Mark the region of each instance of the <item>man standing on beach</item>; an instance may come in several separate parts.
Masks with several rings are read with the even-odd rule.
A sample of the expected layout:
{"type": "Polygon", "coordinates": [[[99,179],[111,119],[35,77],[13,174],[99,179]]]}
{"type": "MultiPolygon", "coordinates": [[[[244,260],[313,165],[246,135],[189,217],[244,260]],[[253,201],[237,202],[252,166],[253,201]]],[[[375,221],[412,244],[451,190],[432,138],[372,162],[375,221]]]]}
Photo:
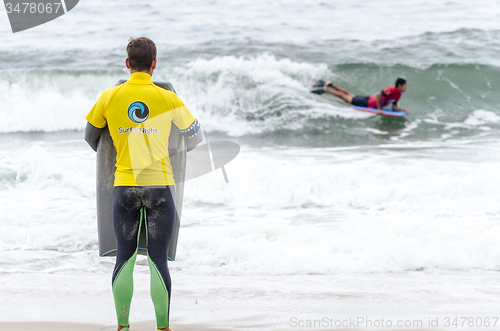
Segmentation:
{"type": "Polygon", "coordinates": [[[133,289],[132,275],[137,253],[142,217],[146,217],[145,224],[147,236],[147,258],[151,273],[151,296],[154,303],[158,330],[170,331],[169,320],[171,281],[167,263],[167,251],[171,240],[176,212],[174,202],[173,191],[174,179],[168,151],[168,145],[171,123],[175,123],[185,137],[188,150],[194,148],[202,139],[199,123],[176,94],[158,87],[152,83],[151,76],[156,66],[156,47],[153,41],[144,37],[135,39],[131,38],[127,46],[127,54],[126,65],[131,74],[129,80],[123,84],[104,91],[86,118],[88,122],[85,137],[90,146],[96,151],[101,130],[107,125],[117,153],[112,215],[117,251],[117,257],[112,279],[112,287],[118,321],[118,331],[129,331],[129,315],[133,289]],[[142,216],[141,209],[145,210],[142,216]]]}

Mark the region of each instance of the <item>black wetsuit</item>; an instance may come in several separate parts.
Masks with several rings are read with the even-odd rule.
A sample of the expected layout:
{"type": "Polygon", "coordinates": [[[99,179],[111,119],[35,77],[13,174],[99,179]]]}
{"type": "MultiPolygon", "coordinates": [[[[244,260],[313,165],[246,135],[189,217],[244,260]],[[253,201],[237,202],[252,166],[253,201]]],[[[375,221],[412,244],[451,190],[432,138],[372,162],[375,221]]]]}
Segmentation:
{"type": "Polygon", "coordinates": [[[133,292],[132,273],[138,249],[138,237],[142,226],[146,226],[148,262],[151,270],[151,294],[155,306],[158,328],[168,327],[168,320],[170,305],[171,280],[167,264],[167,252],[173,232],[175,216],[174,193],[174,186],[143,187],[118,186],[114,188],[113,207],[113,225],[117,247],[117,256],[112,281],[116,303],[125,306],[116,308],[120,311],[126,312],[126,316],[121,316],[124,320],[128,320],[129,307],[133,292]],[[118,286],[119,290],[115,291],[118,286]]]}

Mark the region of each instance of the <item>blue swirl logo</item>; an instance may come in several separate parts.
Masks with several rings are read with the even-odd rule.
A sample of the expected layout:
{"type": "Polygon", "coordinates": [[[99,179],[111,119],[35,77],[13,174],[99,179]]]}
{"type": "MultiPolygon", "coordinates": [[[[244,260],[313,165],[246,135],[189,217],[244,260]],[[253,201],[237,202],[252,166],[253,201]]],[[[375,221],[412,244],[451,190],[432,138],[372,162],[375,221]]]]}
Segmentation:
{"type": "Polygon", "coordinates": [[[149,109],[147,105],[144,102],[140,101],[136,101],[129,105],[128,110],[128,115],[129,119],[135,123],[141,123],[147,120],[149,116],[149,109]]]}

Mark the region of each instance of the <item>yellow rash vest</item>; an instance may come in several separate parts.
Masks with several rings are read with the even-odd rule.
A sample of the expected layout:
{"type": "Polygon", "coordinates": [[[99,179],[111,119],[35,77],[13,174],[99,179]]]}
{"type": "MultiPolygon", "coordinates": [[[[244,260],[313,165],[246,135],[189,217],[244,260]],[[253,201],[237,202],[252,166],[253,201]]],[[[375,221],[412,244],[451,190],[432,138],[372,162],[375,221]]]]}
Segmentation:
{"type": "Polygon", "coordinates": [[[181,130],[185,130],[196,120],[178,96],[174,93],[161,88],[153,84],[148,73],[137,72],[131,74],[130,79],[121,85],[105,90],[85,119],[96,128],[104,128],[107,124],[117,153],[114,186],[162,186],[175,184],[168,151],[168,144],[172,121],[181,130]]]}

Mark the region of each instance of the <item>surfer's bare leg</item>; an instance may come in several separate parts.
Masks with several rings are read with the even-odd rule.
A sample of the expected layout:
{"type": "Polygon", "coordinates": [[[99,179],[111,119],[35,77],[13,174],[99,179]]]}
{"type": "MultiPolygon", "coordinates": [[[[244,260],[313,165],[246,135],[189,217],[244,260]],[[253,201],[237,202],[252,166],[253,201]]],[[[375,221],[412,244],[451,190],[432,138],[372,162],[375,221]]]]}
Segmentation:
{"type": "Polygon", "coordinates": [[[345,89],[341,88],[337,86],[333,85],[331,81],[327,81],[325,84],[324,88],[325,92],[329,93],[335,96],[340,98],[346,102],[351,103],[355,95],[345,89]]]}
{"type": "Polygon", "coordinates": [[[325,87],[330,87],[336,90],[345,94],[352,94],[347,90],[338,86],[335,85],[331,82],[333,81],[326,81],[325,83],[325,87]]]}

